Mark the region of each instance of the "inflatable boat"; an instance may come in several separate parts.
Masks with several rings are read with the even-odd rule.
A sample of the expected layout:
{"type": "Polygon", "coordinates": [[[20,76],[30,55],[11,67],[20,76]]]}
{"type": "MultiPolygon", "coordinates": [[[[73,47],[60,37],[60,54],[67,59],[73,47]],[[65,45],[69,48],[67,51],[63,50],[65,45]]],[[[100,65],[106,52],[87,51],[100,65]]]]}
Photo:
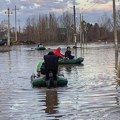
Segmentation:
{"type": "Polygon", "coordinates": [[[38,47],[34,49],[38,50],[46,50],[46,48],[44,47],[38,47]]]}
{"type": "Polygon", "coordinates": [[[61,59],[57,62],[60,64],[81,64],[84,60],[84,58],[80,57],[79,58],[69,59],[61,59]]]}
{"type": "MultiPolygon", "coordinates": [[[[41,77],[38,77],[38,78],[33,75],[31,77],[31,83],[33,87],[48,87],[47,82],[46,84],[45,76],[41,77]]],[[[68,80],[62,75],[57,75],[57,82],[56,87],[62,87],[67,86],[68,80]]],[[[54,82],[52,78],[50,81],[49,87],[54,87],[54,82]]]]}

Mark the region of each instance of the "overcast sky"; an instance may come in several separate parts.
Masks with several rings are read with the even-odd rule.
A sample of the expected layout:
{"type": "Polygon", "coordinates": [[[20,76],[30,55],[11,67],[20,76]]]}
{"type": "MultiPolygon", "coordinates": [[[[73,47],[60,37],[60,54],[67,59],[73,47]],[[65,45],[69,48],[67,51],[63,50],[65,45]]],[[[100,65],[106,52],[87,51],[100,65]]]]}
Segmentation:
{"type": "MultiPolygon", "coordinates": [[[[11,24],[15,25],[14,24],[14,13],[13,9],[15,8],[15,4],[19,10],[17,12],[17,21],[21,21],[19,23],[22,25],[24,25],[27,18],[31,16],[31,17],[35,15],[36,16],[40,14],[48,14],[49,12],[53,12],[57,15],[61,15],[63,12],[68,11],[73,12],[72,9],[73,4],[74,0],[0,0],[0,21],[5,20],[7,20],[7,15],[5,15],[5,11],[7,11],[8,6],[13,13],[11,16],[11,24]]],[[[82,13],[84,17],[85,20],[91,23],[95,23],[103,14],[105,11],[108,15],[112,15],[112,0],[75,0],[76,10],[76,17],[79,18],[79,14],[82,13]]],[[[116,0],[116,3],[117,9],[120,4],[119,0],[116,0]]]]}

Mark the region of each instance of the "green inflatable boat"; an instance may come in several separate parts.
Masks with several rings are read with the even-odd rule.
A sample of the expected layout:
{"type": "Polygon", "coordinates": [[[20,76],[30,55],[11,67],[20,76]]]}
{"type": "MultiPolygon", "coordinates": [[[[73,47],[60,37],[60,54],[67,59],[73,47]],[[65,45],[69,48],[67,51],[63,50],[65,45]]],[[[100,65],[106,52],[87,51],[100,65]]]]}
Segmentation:
{"type": "MultiPolygon", "coordinates": [[[[40,77],[38,78],[33,75],[31,77],[31,83],[33,87],[47,87],[47,84],[45,80],[45,77],[40,77]]],[[[57,85],[56,83],[57,86],[55,87],[62,87],[67,86],[68,80],[62,75],[58,75],[57,78],[57,85]]],[[[49,87],[54,87],[54,83],[52,79],[51,79],[49,87]]]]}
{"type": "Polygon", "coordinates": [[[44,61],[40,61],[37,65],[37,72],[38,72],[42,71],[40,70],[42,65],[44,61]]]}
{"type": "Polygon", "coordinates": [[[59,64],[81,64],[84,60],[84,58],[80,57],[79,58],[69,59],[61,59],[59,60],[59,64]]]}
{"type": "Polygon", "coordinates": [[[46,48],[44,47],[38,47],[34,49],[38,50],[46,50],[46,48]]]}

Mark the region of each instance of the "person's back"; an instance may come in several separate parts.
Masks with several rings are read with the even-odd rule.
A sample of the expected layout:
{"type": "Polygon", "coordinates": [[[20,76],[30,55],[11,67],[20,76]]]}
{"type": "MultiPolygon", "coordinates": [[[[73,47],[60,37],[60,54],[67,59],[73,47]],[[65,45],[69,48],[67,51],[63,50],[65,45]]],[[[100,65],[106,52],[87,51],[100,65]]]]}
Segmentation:
{"type": "Polygon", "coordinates": [[[49,70],[53,69],[57,69],[58,67],[58,57],[54,55],[45,55],[44,57],[45,63],[45,68],[47,69],[51,69],[49,70]]]}
{"type": "Polygon", "coordinates": [[[47,56],[46,54],[44,57],[45,64],[46,76],[46,80],[48,81],[50,76],[48,75],[51,73],[53,73],[53,80],[55,80],[56,82],[57,78],[58,66],[58,57],[54,55],[54,53],[53,52],[49,52],[47,56]]]}

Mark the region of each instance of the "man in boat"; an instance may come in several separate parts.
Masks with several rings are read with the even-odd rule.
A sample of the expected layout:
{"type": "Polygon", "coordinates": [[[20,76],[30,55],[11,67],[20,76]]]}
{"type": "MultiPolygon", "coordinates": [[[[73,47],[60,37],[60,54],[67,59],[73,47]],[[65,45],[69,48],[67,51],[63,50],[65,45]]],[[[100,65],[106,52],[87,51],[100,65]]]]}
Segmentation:
{"type": "Polygon", "coordinates": [[[59,47],[54,51],[54,55],[58,56],[59,58],[64,59],[66,57],[60,52],[61,50],[61,48],[59,47]]]}
{"type": "Polygon", "coordinates": [[[49,84],[50,80],[49,82],[49,79],[52,72],[53,79],[54,81],[54,85],[57,86],[57,79],[58,65],[58,57],[55,55],[54,55],[53,51],[51,51],[46,55],[44,56],[45,68],[46,79],[46,83],[49,84]]]}
{"type": "Polygon", "coordinates": [[[40,43],[38,43],[38,47],[45,47],[40,43]]]}
{"type": "Polygon", "coordinates": [[[74,56],[71,55],[71,49],[68,45],[66,52],[65,53],[65,58],[72,59],[74,59],[74,56]]]}

